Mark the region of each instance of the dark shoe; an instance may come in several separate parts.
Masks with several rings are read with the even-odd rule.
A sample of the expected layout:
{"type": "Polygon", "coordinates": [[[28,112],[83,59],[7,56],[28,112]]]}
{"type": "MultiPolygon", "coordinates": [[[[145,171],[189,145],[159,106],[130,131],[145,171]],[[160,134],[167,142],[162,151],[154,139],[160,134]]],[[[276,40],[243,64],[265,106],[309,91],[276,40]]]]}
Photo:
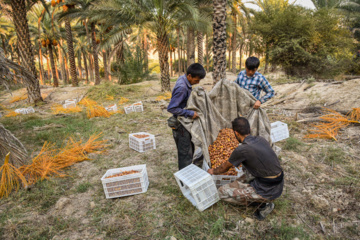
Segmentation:
{"type": "Polygon", "coordinates": [[[256,219],[261,221],[265,219],[267,215],[269,215],[272,211],[273,210],[275,205],[273,204],[275,203],[266,203],[266,205],[261,207],[255,211],[254,216],[256,219]]]}

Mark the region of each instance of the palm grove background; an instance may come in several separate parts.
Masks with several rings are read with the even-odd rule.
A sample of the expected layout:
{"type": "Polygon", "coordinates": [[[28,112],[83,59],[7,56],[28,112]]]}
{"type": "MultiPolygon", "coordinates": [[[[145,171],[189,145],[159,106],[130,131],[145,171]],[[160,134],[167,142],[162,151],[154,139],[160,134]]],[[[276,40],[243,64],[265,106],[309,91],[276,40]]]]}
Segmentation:
{"type": "Polygon", "coordinates": [[[26,85],[29,100],[36,103],[42,101],[39,84],[49,84],[55,86],[71,83],[74,87],[80,84],[98,84],[102,81],[115,81],[122,85],[146,80],[150,73],[160,73],[162,91],[170,91],[170,78],[182,74],[190,63],[198,62],[204,65],[207,71],[212,71],[214,82],[226,77],[226,71],[239,72],[244,66],[245,57],[256,55],[262,59],[262,71],[284,70],[287,75],[292,76],[326,78],[341,74],[359,73],[360,7],[360,0],[312,0],[316,9],[312,10],[293,4],[286,0],[256,0],[250,2],[258,6],[257,10],[247,8],[241,0],[97,0],[39,0],[0,0],[1,13],[0,17],[1,55],[1,83],[7,86],[16,83],[26,85]]]}

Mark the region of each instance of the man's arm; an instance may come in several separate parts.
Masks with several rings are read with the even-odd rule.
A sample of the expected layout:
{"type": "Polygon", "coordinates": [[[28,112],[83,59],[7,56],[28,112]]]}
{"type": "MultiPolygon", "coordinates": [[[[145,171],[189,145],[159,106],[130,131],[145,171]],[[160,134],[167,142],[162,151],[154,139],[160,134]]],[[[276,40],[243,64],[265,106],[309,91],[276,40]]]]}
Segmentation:
{"type": "Polygon", "coordinates": [[[179,116],[183,116],[189,118],[193,118],[194,114],[194,111],[184,109],[179,107],[180,103],[186,98],[186,90],[185,90],[181,88],[177,88],[173,90],[172,97],[168,106],[167,111],[175,115],[179,116]]]}
{"type": "Polygon", "coordinates": [[[233,165],[228,161],[225,162],[218,167],[214,169],[209,169],[207,172],[210,174],[215,175],[219,175],[228,171],[233,165]]]}
{"type": "Polygon", "coordinates": [[[265,103],[267,101],[274,96],[275,91],[274,90],[264,76],[262,76],[260,82],[260,86],[262,90],[267,94],[265,95],[261,98],[260,99],[261,104],[265,103]]]}

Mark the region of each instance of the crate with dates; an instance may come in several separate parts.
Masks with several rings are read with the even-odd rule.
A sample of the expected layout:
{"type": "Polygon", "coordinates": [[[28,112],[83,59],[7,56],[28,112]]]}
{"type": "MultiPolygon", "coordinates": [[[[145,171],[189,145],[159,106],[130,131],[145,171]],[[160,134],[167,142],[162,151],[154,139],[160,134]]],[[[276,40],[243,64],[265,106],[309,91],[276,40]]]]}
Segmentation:
{"type": "Polygon", "coordinates": [[[144,132],[139,132],[137,133],[129,134],[129,147],[139,152],[144,152],[148,150],[155,149],[156,149],[155,136],[151,134],[144,132]]]}
{"type": "Polygon", "coordinates": [[[113,169],[108,170],[105,174],[101,179],[106,197],[107,198],[111,198],[122,197],[142,193],[146,192],[149,184],[148,177],[146,169],[146,165],[135,165],[135,166],[113,169]]]}

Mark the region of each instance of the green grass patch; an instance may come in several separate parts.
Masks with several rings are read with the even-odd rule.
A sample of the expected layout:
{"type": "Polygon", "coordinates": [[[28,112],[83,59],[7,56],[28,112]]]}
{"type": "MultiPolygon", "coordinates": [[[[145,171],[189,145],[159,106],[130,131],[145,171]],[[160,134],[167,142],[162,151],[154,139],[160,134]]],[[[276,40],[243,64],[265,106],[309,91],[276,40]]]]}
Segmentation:
{"type": "Polygon", "coordinates": [[[289,137],[286,141],[284,145],[283,149],[286,150],[297,152],[299,152],[301,151],[301,147],[305,145],[304,143],[297,139],[292,137],[289,137]]]}
{"type": "Polygon", "coordinates": [[[274,239],[287,240],[292,240],[295,238],[302,239],[300,240],[305,240],[310,239],[310,235],[304,230],[305,226],[301,225],[297,226],[293,226],[289,225],[284,221],[283,220],[280,224],[278,223],[274,223],[272,229],[267,231],[268,232],[259,233],[262,237],[262,239],[266,239],[270,240],[274,239]]]}
{"type": "Polygon", "coordinates": [[[88,182],[84,182],[86,183],[82,183],[77,186],[76,191],[79,193],[83,193],[88,191],[92,185],[88,182]]]}
{"type": "Polygon", "coordinates": [[[336,164],[343,163],[345,160],[345,152],[340,148],[331,146],[323,150],[320,156],[321,159],[324,159],[324,162],[331,165],[334,163],[338,163],[336,164]]]}

